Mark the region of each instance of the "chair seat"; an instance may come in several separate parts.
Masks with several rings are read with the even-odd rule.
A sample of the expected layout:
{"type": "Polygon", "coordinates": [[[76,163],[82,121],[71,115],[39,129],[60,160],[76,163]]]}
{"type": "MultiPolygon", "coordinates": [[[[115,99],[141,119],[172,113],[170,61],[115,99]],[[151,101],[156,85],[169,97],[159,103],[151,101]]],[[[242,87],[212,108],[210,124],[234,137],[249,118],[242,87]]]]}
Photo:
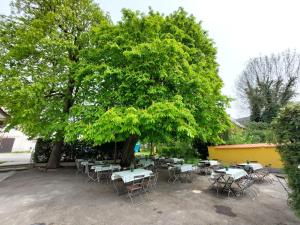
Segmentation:
{"type": "Polygon", "coordinates": [[[127,189],[131,191],[136,191],[134,190],[142,189],[142,186],[137,184],[135,184],[127,186],[127,189]]]}

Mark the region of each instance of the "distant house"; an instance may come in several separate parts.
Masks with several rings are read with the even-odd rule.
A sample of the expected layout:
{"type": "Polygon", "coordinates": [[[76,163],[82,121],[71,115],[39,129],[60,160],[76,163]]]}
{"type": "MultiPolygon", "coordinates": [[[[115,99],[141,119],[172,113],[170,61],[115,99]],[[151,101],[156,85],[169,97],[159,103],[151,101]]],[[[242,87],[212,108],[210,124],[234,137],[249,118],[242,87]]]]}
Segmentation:
{"type": "Polygon", "coordinates": [[[245,128],[244,124],[242,124],[235,119],[231,118],[230,118],[232,123],[239,128],[244,129],[245,128]]]}
{"type": "Polygon", "coordinates": [[[0,108],[0,129],[3,128],[4,124],[5,121],[8,116],[8,115],[5,111],[0,108]]]}
{"type": "Polygon", "coordinates": [[[29,140],[28,136],[27,136],[22,132],[16,129],[12,129],[8,132],[4,132],[5,121],[9,116],[4,110],[0,108],[0,153],[17,152],[22,152],[33,151],[35,147],[36,143],[36,140],[29,140]]]}

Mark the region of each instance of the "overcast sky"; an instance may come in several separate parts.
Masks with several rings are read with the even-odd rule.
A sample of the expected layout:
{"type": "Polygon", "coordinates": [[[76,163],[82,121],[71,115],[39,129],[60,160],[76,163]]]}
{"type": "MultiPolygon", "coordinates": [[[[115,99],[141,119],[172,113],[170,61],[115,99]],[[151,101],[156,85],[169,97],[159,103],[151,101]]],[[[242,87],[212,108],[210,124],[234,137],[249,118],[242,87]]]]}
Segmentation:
{"type": "MultiPolygon", "coordinates": [[[[220,66],[219,74],[223,80],[225,85],[223,89],[223,93],[231,97],[235,98],[235,82],[238,76],[242,71],[246,63],[249,58],[267,54],[280,52],[288,48],[295,49],[300,52],[300,31],[299,27],[300,17],[300,0],[198,0],[96,0],[102,9],[110,14],[114,22],[120,20],[121,16],[121,8],[127,8],[147,12],[149,6],[158,11],[165,14],[169,14],[181,6],[189,13],[194,15],[197,19],[202,22],[204,29],[208,31],[210,38],[213,39],[218,50],[217,60],[220,66]]],[[[228,111],[234,119],[247,115],[247,111],[240,105],[236,102],[232,102],[232,106],[228,111]]],[[[0,14],[10,14],[10,9],[9,4],[10,0],[0,0],[0,14]]]]}

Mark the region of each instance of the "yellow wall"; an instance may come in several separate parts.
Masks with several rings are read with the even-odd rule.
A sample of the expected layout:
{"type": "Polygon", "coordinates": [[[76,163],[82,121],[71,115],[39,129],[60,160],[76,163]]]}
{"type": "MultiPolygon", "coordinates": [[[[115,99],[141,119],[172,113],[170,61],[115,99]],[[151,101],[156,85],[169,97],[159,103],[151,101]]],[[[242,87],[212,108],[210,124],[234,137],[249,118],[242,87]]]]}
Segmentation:
{"type": "Polygon", "coordinates": [[[242,163],[248,161],[246,160],[253,161],[257,161],[263,165],[267,165],[271,164],[271,167],[276,168],[282,168],[283,166],[280,155],[276,149],[276,145],[262,144],[247,144],[243,145],[234,145],[212,146],[208,147],[209,153],[209,159],[217,159],[227,164],[236,163],[242,163]]]}

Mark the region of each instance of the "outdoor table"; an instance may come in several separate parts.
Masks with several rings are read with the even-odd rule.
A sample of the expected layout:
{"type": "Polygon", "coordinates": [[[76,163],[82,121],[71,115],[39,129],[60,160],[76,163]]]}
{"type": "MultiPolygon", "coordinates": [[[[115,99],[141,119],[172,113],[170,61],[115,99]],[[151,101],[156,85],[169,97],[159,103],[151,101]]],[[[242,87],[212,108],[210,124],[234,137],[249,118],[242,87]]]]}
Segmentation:
{"type": "Polygon", "coordinates": [[[228,175],[234,179],[235,180],[237,180],[243,177],[248,175],[246,171],[244,169],[234,168],[228,168],[228,170],[224,169],[219,169],[214,172],[219,173],[223,173],[228,175]]]}
{"type": "MultiPolygon", "coordinates": [[[[177,164],[173,166],[178,169],[180,172],[178,179],[179,178],[184,179],[186,181],[191,181],[191,172],[195,170],[194,166],[191,164],[177,164]]],[[[172,168],[171,166],[169,169],[172,168]]]]}
{"type": "Polygon", "coordinates": [[[120,171],[112,173],[111,179],[113,182],[114,187],[117,193],[120,194],[119,191],[119,190],[115,182],[117,180],[121,179],[123,182],[123,184],[129,183],[134,181],[134,177],[137,176],[143,175],[145,177],[149,177],[154,173],[150,170],[143,169],[141,168],[137,168],[139,169],[135,169],[132,171],[130,170],[120,171]]]}
{"type": "Polygon", "coordinates": [[[258,170],[263,169],[263,166],[261,164],[257,163],[242,163],[237,165],[241,166],[244,167],[244,168],[248,166],[249,167],[254,171],[258,170]]]}
{"type": "Polygon", "coordinates": [[[194,168],[192,164],[181,164],[183,165],[178,164],[174,166],[176,167],[182,172],[186,172],[195,170],[194,169],[194,168]]]}
{"type": "Polygon", "coordinates": [[[298,165],[298,169],[300,169],[300,165],[298,165]]]}
{"type": "Polygon", "coordinates": [[[139,164],[143,167],[147,167],[153,165],[154,167],[154,161],[150,159],[141,159],[140,161],[139,159],[139,164]]]}
{"type": "Polygon", "coordinates": [[[111,177],[111,180],[122,179],[124,183],[132,182],[134,180],[134,176],[144,175],[144,177],[149,177],[154,173],[150,170],[148,170],[139,168],[137,169],[132,170],[134,171],[128,170],[116,172],[113,173],[111,177]]]}
{"type": "Polygon", "coordinates": [[[108,165],[95,165],[91,167],[95,172],[96,173],[98,182],[100,182],[100,178],[102,177],[101,174],[105,176],[105,178],[110,178],[110,173],[115,170],[120,170],[121,168],[121,166],[119,165],[115,165],[112,164],[108,165]],[[100,172],[100,177],[99,175],[100,172]]]}
{"type": "Polygon", "coordinates": [[[176,164],[178,163],[182,163],[180,162],[184,163],[184,159],[174,158],[170,158],[171,161],[176,164]]]}
{"type": "Polygon", "coordinates": [[[237,184],[237,187],[241,189],[241,187],[238,183],[240,179],[247,176],[248,175],[246,171],[242,169],[236,168],[228,168],[227,170],[225,169],[220,169],[215,171],[215,173],[219,173],[220,175],[220,177],[215,181],[217,182],[224,185],[222,189],[232,193],[236,196],[237,195],[235,191],[232,187],[232,184],[235,183],[237,184]]]}
{"type": "Polygon", "coordinates": [[[94,163],[86,161],[81,161],[81,163],[80,161],[81,165],[85,166],[88,165],[94,165],[94,163]]]}
{"type": "Polygon", "coordinates": [[[81,162],[80,162],[83,167],[84,165],[85,169],[85,173],[88,173],[88,166],[92,166],[95,164],[87,161],[83,161],[81,162]]]}
{"type": "Polygon", "coordinates": [[[114,165],[110,164],[112,165],[94,165],[90,168],[95,170],[95,172],[99,172],[111,170],[120,170],[121,168],[121,166],[119,165],[114,165]]]}
{"type": "Polygon", "coordinates": [[[203,160],[201,161],[200,162],[200,163],[209,164],[211,166],[216,166],[221,164],[216,160],[203,160]]]}

